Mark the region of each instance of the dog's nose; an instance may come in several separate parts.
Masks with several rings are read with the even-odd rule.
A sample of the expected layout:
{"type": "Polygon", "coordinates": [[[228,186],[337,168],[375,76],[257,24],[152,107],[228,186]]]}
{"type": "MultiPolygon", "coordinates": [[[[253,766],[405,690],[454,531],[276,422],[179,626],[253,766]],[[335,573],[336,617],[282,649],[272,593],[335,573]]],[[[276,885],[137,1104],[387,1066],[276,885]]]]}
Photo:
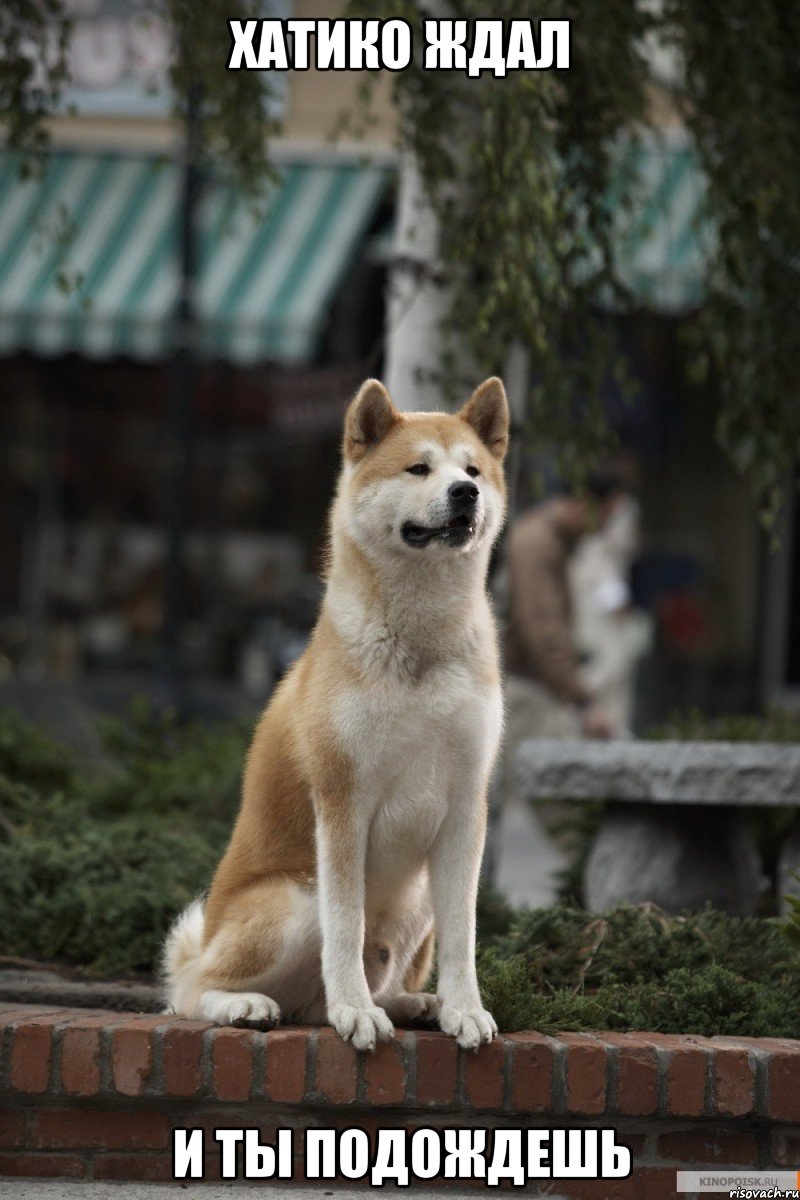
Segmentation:
{"type": "Polygon", "coordinates": [[[459,481],[451,484],[448,490],[448,494],[452,507],[462,510],[466,510],[472,507],[476,503],[479,493],[479,488],[472,482],[467,480],[465,481],[459,481]]]}

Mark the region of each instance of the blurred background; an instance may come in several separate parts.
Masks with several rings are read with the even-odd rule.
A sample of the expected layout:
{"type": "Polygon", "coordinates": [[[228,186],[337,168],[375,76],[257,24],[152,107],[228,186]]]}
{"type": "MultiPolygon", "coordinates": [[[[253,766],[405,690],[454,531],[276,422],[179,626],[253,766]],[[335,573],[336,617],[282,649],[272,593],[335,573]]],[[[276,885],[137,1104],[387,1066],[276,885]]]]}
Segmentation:
{"type": "MultiPolygon", "coordinates": [[[[309,72],[282,78],[269,105],[283,132],[271,149],[276,175],[264,200],[252,201],[209,170],[185,179],[186,125],[173,117],[166,75],[172,52],[170,31],[142,5],[74,0],[69,81],[62,96],[43,170],[25,181],[5,156],[0,213],[0,366],[3,523],[0,537],[0,672],[4,696],[35,705],[34,695],[63,693],[112,704],[140,688],[218,715],[262,703],[315,620],[326,511],[336,478],[342,409],[367,369],[380,370],[387,252],[393,221],[393,121],[388,106],[368,145],[329,142],[334,120],[354,103],[358,76],[309,72]]],[[[222,25],[219,71],[223,72],[227,31],[222,25]]]]}
{"type": "MultiPolygon", "coordinates": [[[[118,709],[136,691],[203,716],[255,712],[302,646],[316,614],[326,512],[336,477],[342,409],[366,373],[396,379],[401,406],[415,406],[407,360],[416,322],[391,312],[391,273],[402,274],[409,235],[401,226],[403,158],[396,147],[404,116],[384,75],[375,77],[370,112],[357,141],[339,122],[364,107],[360,72],[274,72],[265,117],[279,129],[270,140],[271,182],[255,202],[223,170],[193,153],[202,134],[191,93],[180,118],[167,80],[174,38],[168,20],[142,5],[104,0],[68,0],[67,78],[46,124],[51,139],[34,173],[21,173],[17,152],[5,150],[0,191],[0,700],[66,730],[85,710],[118,709]]],[[[613,213],[619,273],[627,289],[627,304],[595,302],[635,384],[630,396],[609,377],[598,400],[627,467],[625,490],[636,502],[634,539],[615,569],[624,590],[604,588],[605,605],[637,612],[625,726],[640,732],[690,705],[712,715],[794,705],[800,693],[800,548],[790,496],[772,553],[746,486],[715,438],[720,387],[713,373],[692,383],[687,334],[703,313],[708,256],[701,216],[703,174],[680,104],[681,77],[673,55],[647,50],[647,129],[632,149],[639,185],[635,202],[613,213]]],[[[518,510],[553,488],[546,445],[530,451],[519,426],[513,502],[518,510]]],[[[284,1],[278,16],[339,17],[340,5],[284,1]]],[[[495,576],[502,602],[503,563],[495,576]]]]}

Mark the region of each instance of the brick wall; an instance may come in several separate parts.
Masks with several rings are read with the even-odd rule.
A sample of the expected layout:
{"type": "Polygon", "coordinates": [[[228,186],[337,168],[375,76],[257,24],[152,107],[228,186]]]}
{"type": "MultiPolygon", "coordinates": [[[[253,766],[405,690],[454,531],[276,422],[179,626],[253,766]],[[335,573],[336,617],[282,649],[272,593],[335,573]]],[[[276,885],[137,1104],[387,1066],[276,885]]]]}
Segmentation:
{"type": "MultiPolygon", "coordinates": [[[[269,1142],[276,1128],[361,1127],[374,1136],[376,1128],[458,1127],[612,1127],[633,1153],[634,1171],[627,1180],[547,1182],[541,1190],[581,1200],[654,1200],[675,1195],[676,1169],[800,1167],[800,1042],[637,1034],[510,1034],[473,1055],[459,1052],[453,1041],[437,1033],[405,1031],[373,1055],[358,1055],[328,1029],[286,1028],[265,1033],[212,1026],[161,1016],[0,1005],[0,1175],[157,1180],[171,1180],[171,1136],[175,1126],[207,1129],[207,1179],[219,1177],[219,1153],[213,1138],[214,1127],[258,1127],[269,1142]]],[[[302,1136],[295,1136],[295,1150],[302,1150],[302,1136]]],[[[295,1175],[304,1177],[298,1155],[295,1175]]]]}

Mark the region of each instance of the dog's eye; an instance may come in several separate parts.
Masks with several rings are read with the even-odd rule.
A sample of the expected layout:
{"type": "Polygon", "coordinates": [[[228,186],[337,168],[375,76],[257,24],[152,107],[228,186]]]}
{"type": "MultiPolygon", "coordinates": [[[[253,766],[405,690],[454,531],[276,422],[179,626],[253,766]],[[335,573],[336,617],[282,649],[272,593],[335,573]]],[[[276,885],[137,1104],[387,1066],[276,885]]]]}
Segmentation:
{"type": "Polygon", "coordinates": [[[474,478],[480,475],[480,471],[475,465],[469,465],[465,468],[467,473],[470,477],[474,478]]]}
{"type": "Polygon", "coordinates": [[[430,472],[430,467],[424,463],[418,463],[406,468],[407,472],[413,475],[422,476],[427,476],[430,472]]]}

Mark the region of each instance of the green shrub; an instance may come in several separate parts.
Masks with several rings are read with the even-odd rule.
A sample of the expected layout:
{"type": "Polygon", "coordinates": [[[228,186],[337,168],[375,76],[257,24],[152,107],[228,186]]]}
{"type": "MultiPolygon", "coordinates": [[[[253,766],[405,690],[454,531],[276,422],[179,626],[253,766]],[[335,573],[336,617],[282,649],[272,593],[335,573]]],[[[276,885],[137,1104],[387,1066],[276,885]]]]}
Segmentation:
{"type": "Polygon", "coordinates": [[[723,964],[741,975],[756,979],[773,978],[782,971],[788,957],[788,948],[781,922],[776,919],[734,917],[712,909],[684,916],[669,916],[652,905],[627,905],[600,916],[564,906],[519,912],[508,933],[496,939],[495,944],[505,957],[523,955],[539,990],[558,987],[594,989],[614,979],[631,983],[661,978],[678,968],[697,970],[712,964],[723,964]]]}
{"type": "MultiPolygon", "coordinates": [[[[796,951],[800,952],[800,896],[793,894],[788,894],[784,897],[788,905],[788,912],[785,920],[784,929],[789,942],[796,951]]],[[[794,871],[791,875],[800,884],[800,872],[794,871]]]]}
{"type": "Polygon", "coordinates": [[[100,725],[101,740],[111,763],[93,782],[89,794],[92,810],[99,813],[150,812],[170,815],[190,813],[194,816],[231,819],[236,812],[242,768],[250,731],[242,724],[207,726],[194,722],[180,723],[173,714],[159,714],[144,700],[134,701],[124,718],[105,718],[100,725]]]}
{"type": "Polygon", "coordinates": [[[503,1029],[535,1028],[547,1032],[559,1029],[637,1029],[704,1034],[800,1036],[800,959],[791,952],[782,923],[775,919],[737,918],[712,910],[674,918],[649,905],[623,907],[600,916],[564,906],[518,913],[506,931],[484,941],[479,967],[483,996],[503,1029]]]}
{"type": "Polygon", "coordinates": [[[77,768],[66,751],[12,714],[0,713],[0,945],[0,953],[40,957],[82,967],[89,973],[149,971],[156,966],[163,936],[172,918],[208,884],[226,844],[234,814],[247,734],[242,727],[181,726],[137,701],[126,718],[104,721],[102,731],[108,761],[77,768]]]}
{"type": "Polygon", "coordinates": [[[75,764],[71,752],[10,709],[0,709],[0,775],[12,780],[24,782],[32,786],[66,787],[72,779],[75,764]]]}
{"type": "Polygon", "coordinates": [[[84,967],[89,974],[152,970],[158,961],[159,947],[170,921],[208,882],[225,843],[226,827],[218,824],[216,830],[169,829],[164,822],[152,824],[137,818],[122,818],[99,822],[89,819],[85,809],[64,804],[59,822],[48,823],[0,847],[0,918],[3,922],[3,953],[55,959],[84,967]]]}
{"type": "Polygon", "coordinates": [[[508,960],[489,950],[480,959],[481,993],[501,1029],[514,1030],[532,1028],[544,1033],[604,1029],[617,1031],[644,1030],[652,1032],[690,1033],[703,1036],[800,1036],[800,1022],[797,1015],[797,987],[789,993],[775,986],[744,979],[717,963],[694,972],[684,967],[672,971],[658,981],[607,984],[590,993],[561,988],[546,996],[530,989],[524,961],[520,955],[508,960]]]}
{"type": "Polygon", "coordinates": [[[685,710],[673,712],[663,724],[653,727],[645,736],[654,740],[796,743],[800,741],[800,714],[786,710],[771,710],[763,714],[726,714],[710,717],[694,707],[685,710]]]}

